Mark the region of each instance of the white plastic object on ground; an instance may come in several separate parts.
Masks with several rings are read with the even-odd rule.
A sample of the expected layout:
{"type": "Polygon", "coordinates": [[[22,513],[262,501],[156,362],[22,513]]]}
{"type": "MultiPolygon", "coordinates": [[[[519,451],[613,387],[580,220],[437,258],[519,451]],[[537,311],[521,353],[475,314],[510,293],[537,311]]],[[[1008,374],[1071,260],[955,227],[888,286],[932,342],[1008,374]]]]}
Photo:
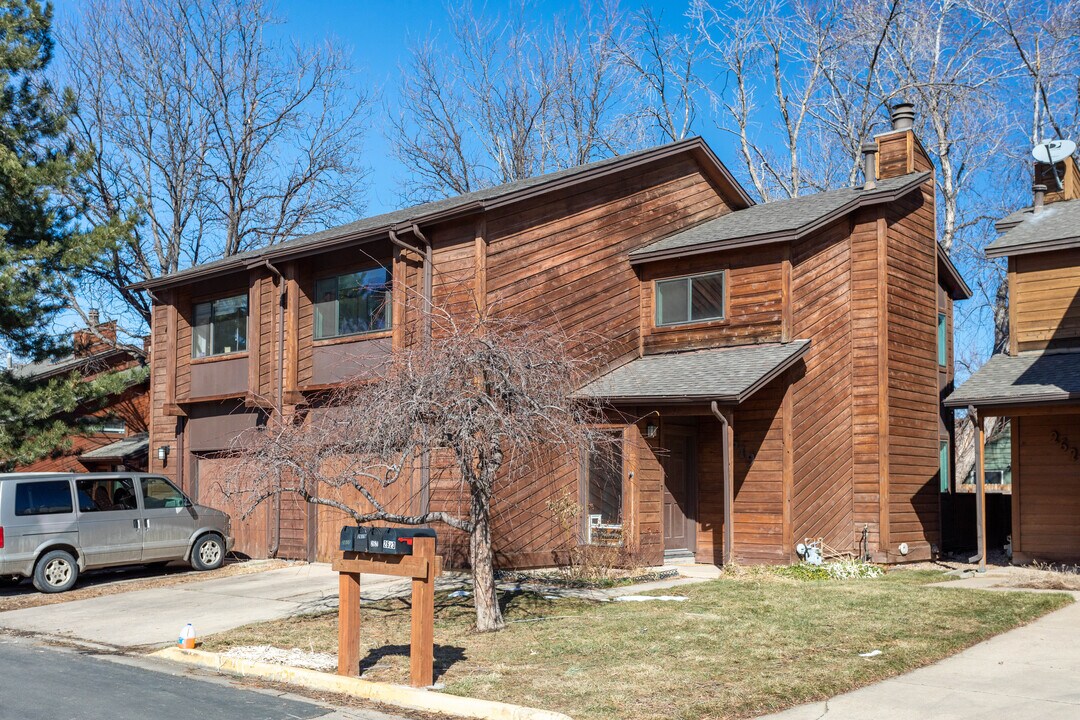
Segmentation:
{"type": "Polygon", "coordinates": [[[864,653],[860,653],[859,656],[865,658],[870,658],[878,656],[883,654],[881,650],[877,649],[864,653]]]}
{"type": "Polygon", "coordinates": [[[448,598],[459,598],[468,597],[472,594],[468,591],[459,589],[452,592],[448,594],[448,598]]]}

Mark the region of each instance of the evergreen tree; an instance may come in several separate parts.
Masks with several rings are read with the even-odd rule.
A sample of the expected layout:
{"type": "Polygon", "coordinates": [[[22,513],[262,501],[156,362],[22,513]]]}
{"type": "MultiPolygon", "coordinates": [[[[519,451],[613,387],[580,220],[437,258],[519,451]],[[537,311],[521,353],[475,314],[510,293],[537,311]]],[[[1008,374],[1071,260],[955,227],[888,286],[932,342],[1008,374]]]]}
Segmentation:
{"type": "Polygon", "coordinates": [[[77,152],[66,136],[67,115],[74,109],[71,94],[56,92],[44,74],[53,56],[52,7],[33,0],[0,0],[0,343],[18,355],[39,358],[57,350],[59,342],[51,332],[50,321],[63,309],[65,293],[71,289],[79,261],[97,250],[86,246],[97,241],[97,235],[79,233],[74,223],[76,212],[62,194],[76,173],[77,152]]]}

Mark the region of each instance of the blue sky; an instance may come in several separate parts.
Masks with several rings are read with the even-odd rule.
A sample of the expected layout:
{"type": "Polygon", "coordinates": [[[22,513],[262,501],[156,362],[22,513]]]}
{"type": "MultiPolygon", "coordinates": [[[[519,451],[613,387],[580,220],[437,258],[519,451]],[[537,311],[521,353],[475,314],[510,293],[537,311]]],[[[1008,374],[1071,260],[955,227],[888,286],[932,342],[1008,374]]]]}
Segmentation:
{"type": "MultiPolygon", "coordinates": [[[[363,159],[371,171],[366,195],[367,213],[375,214],[400,207],[399,184],[405,170],[391,155],[385,135],[387,125],[384,119],[385,108],[393,108],[402,65],[408,62],[408,47],[417,40],[447,32],[447,10],[444,0],[402,0],[398,2],[350,0],[280,0],[275,7],[283,23],[272,30],[283,38],[305,44],[318,42],[328,37],[335,37],[351,52],[357,72],[356,84],[378,91],[380,102],[365,140],[363,159]]],[[[694,133],[702,135],[717,154],[738,176],[742,176],[742,166],[729,135],[717,129],[710,117],[700,118],[694,133]]],[[[647,3],[672,31],[685,25],[688,0],[665,0],[647,3]]],[[[579,0],[527,0],[530,16],[561,15],[575,16],[580,10],[579,0]]],[[[960,334],[972,333],[978,336],[977,345],[989,348],[988,317],[984,311],[977,311],[957,328],[960,334]]],[[[473,6],[486,10],[486,14],[507,17],[518,3],[476,1],[473,6]]],[[[78,0],[58,0],[56,6],[58,26],[77,12],[78,0]]],[[[624,9],[634,10],[642,5],[638,2],[623,2],[624,9]]]]}

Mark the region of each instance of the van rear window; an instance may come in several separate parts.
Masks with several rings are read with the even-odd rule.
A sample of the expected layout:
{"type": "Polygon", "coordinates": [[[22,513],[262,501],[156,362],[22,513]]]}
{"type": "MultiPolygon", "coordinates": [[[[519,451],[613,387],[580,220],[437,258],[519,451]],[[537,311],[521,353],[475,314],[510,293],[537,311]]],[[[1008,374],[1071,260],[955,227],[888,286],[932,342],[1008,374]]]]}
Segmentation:
{"type": "Polygon", "coordinates": [[[73,504],[70,483],[66,479],[57,481],[25,482],[16,484],[15,503],[15,516],[28,516],[73,513],[73,504]]]}

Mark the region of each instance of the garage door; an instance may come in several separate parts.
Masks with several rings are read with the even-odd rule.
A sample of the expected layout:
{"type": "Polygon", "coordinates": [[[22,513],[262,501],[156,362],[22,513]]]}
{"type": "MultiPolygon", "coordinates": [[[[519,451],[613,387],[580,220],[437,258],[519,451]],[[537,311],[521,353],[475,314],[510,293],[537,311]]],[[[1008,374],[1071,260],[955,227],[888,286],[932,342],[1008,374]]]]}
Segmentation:
{"type": "Polygon", "coordinates": [[[271,537],[269,518],[273,502],[263,501],[245,520],[240,518],[246,509],[238,498],[225,496],[225,488],[234,487],[238,463],[235,459],[215,457],[199,457],[196,464],[195,486],[198,503],[228,512],[232,520],[232,530],[235,542],[234,551],[252,558],[265,558],[269,556],[271,537]]]}

